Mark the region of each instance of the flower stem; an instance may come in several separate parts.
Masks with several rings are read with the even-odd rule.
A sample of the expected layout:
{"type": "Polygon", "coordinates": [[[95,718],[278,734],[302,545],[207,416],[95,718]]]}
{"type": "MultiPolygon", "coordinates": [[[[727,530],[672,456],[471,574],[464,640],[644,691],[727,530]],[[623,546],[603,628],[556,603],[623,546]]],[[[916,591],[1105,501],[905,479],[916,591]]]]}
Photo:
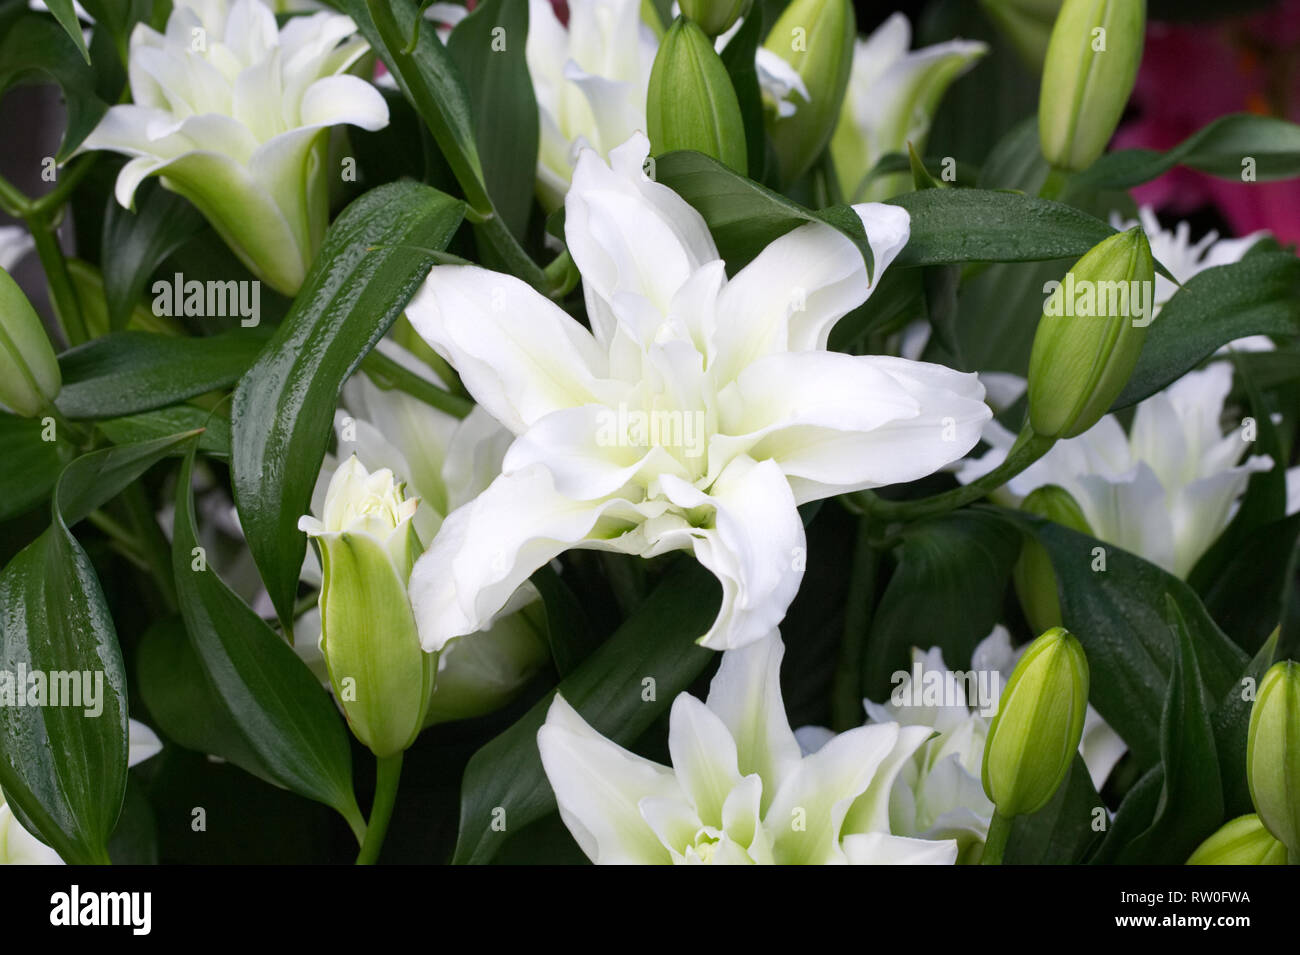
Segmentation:
{"type": "Polygon", "coordinates": [[[57,240],[56,228],[44,215],[32,214],[26,220],[35,243],[37,253],[45,273],[56,316],[63,334],[69,345],[74,346],[84,343],[89,337],[80,309],[80,305],[67,268],[66,260],[57,240]]]}
{"type": "Polygon", "coordinates": [[[362,367],[376,382],[382,388],[395,388],[413,396],[438,409],[461,419],[465,418],[474,407],[474,403],[468,399],[448,392],[408,369],[376,349],[369,353],[362,362],[362,367]]]}
{"type": "Polygon", "coordinates": [[[904,501],[885,501],[866,491],[858,493],[857,500],[869,514],[881,519],[895,521],[914,520],[944,513],[980,499],[1003,485],[1043,456],[1054,444],[1056,439],[1038,435],[1026,425],[1001,465],[972,483],[928,498],[904,501]]]}
{"type": "Polygon", "coordinates": [[[843,732],[862,723],[862,671],[863,653],[873,611],[876,563],[876,553],[870,533],[871,521],[869,516],[863,515],[858,518],[855,548],[851,566],[850,587],[841,644],[840,660],[834,675],[832,689],[832,726],[838,732],[843,732]]]}
{"type": "Polygon", "coordinates": [[[370,865],[375,863],[381,851],[393,809],[399,783],[404,753],[400,752],[393,755],[378,758],[376,791],[369,821],[357,860],[356,865],[370,865]]]}
{"type": "Polygon", "coordinates": [[[984,850],[980,861],[981,865],[1002,865],[1007,842],[1012,828],[1014,817],[1004,816],[995,809],[986,838],[984,850]]]}

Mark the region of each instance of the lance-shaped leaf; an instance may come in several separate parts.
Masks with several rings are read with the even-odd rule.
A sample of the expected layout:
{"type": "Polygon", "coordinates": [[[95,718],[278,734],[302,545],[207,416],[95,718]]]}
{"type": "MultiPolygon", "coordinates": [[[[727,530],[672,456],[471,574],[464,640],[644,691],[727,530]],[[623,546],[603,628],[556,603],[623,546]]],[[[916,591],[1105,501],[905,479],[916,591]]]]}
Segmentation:
{"type": "Polygon", "coordinates": [[[240,760],[250,749],[260,763],[253,771],[263,770],[276,783],[335,809],[355,826],[360,816],[351,785],[351,753],[347,735],[338,713],[327,694],[286,643],[220,579],[197,540],[191,482],[193,450],[184,462],[179,475],[172,557],[178,600],[190,643],[211,689],[206,699],[217,698],[238,729],[248,748],[216,754],[240,760]]]}
{"type": "Polygon", "coordinates": [[[371,190],[349,206],[333,224],[289,314],[236,390],[232,414],[234,490],[243,530],[281,620],[289,619],[307,539],[297,528],[298,517],[307,512],[314,483],[330,437],[333,414],[343,383],[396,319],[460,224],[463,204],[430,187],[402,181],[371,190]]]}

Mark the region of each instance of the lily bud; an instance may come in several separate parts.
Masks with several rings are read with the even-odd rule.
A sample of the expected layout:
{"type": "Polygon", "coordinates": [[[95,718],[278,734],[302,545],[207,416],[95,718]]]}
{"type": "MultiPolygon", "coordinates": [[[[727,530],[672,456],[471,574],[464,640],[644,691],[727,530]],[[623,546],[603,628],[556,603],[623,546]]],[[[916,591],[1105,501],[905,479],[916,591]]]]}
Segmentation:
{"type": "MultiPolygon", "coordinates": [[[[1056,576],[1050,559],[1044,547],[1031,535],[1024,540],[1020,555],[1013,571],[1013,580],[1016,592],[1026,618],[1034,632],[1040,633],[1062,624],[1056,576]]],[[[1056,485],[1044,485],[1031,492],[1021,504],[1021,511],[1047,518],[1055,523],[1092,536],[1092,531],[1077,502],[1064,488],[1056,485]]]]}
{"type": "Polygon", "coordinates": [[[1293,852],[1300,853],[1300,662],[1286,661],[1274,664],[1265,675],[1259,686],[1257,698],[1252,708],[1247,741],[1247,777],[1252,800],[1264,826],[1293,852]]]}
{"type": "Polygon", "coordinates": [[[747,14],[752,0],[679,0],[682,14],[697,24],[710,37],[716,37],[724,33],[739,19],[747,14]]]}
{"type": "Polygon", "coordinates": [[[1251,814],[1236,818],[1225,824],[1198,847],[1187,861],[1186,865],[1283,865],[1287,863],[1287,847],[1273,837],[1261,822],[1258,815],[1251,814]]]}
{"type": "Polygon", "coordinates": [[[838,120],[851,71],[856,25],[853,8],[849,0],[794,0],[784,11],[766,38],[763,48],[788,63],[808,92],[808,102],[800,102],[793,111],[783,116],[780,110],[767,112],[767,126],[778,161],[781,181],[788,184],[799,178],[826,147],[838,120]]]}
{"type": "Polygon", "coordinates": [[[1068,772],[1080,742],[1086,713],[1089,685],[1089,667],[1081,644],[1067,631],[1058,627],[1048,631],[1030,644],[1013,671],[1001,696],[998,711],[989,727],[982,772],[984,790],[1002,816],[1036,813],[1052,798],[1068,772]]]}
{"type": "Polygon", "coordinates": [[[697,150],[722,162],[743,175],[747,170],[745,133],[738,100],[725,66],[705,33],[692,21],[679,17],[670,27],[660,45],[651,72],[647,96],[647,124],[654,152],[660,154],[679,149],[697,150]]]}
{"type": "Polygon", "coordinates": [[[61,375],[55,354],[40,319],[15,281],[4,270],[0,270],[0,403],[22,417],[33,417],[51,404],[61,387],[61,375]]]}
{"type": "Polygon", "coordinates": [[[1039,103],[1039,135],[1042,154],[1054,167],[1075,171],[1088,167],[1099,157],[1112,137],[1133,89],[1143,49],[1145,18],[1145,0],[1065,0],[1051,33],[1044,64],[1039,103]]]}
{"type": "Polygon", "coordinates": [[[411,744],[422,727],[436,673],[437,655],[422,650],[406,591],[410,570],[422,550],[412,522],[419,500],[405,497],[404,488],[387,468],[369,474],[354,455],[341,465],[329,483],[321,521],[304,515],[298,527],[316,540],[321,556],[323,582],[320,594],[321,648],[335,695],[355,736],[382,758],[402,751],[411,744]]]}
{"type": "Polygon", "coordinates": [[[1044,437],[1069,438],[1087,431],[1105,414],[1125,386],[1137,362],[1153,314],[1154,264],[1147,239],[1139,226],[1101,241],[1078,260],[1060,283],[1048,283],[1043,290],[1050,293],[1037,328],[1031,352],[1028,381],[1029,416],[1033,430],[1044,437]]]}

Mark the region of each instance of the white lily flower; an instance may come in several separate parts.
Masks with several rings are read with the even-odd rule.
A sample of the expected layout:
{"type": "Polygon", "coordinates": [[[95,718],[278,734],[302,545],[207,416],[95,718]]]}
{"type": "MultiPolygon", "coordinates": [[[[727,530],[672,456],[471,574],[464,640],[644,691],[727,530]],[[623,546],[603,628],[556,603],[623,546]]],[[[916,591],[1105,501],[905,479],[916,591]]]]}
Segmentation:
{"type": "MultiPolygon", "coordinates": [[[[27,830],[15,815],[0,791],[0,865],[63,865],[63,860],[54,849],[45,844],[27,830]]],[[[128,766],[134,766],[150,758],[162,750],[162,745],[156,734],[147,726],[132,719],[128,723],[128,766]]]]}
{"type": "MultiPolygon", "coordinates": [[[[513,435],[478,406],[462,421],[399,390],[384,390],[359,371],[345,384],[335,424],[341,454],[350,452],[373,473],[386,468],[422,500],[411,521],[422,542],[433,538],[448,511],[474,498],[499,474],[502,459],[513,435]]],[[[483,631],[450,641],[439,654],[435,680],[424,725],[473,717],[493,711],[511,700],[550,658],[538,596],[531,584],[525,584],[483,631]]],[[[318,609],[312,608],[295,622],[294,650],[324,685],[330,683],[321,646],[322,628],[318,609]]],[[[385,339],[378,346],[387,356],[441,386],[436,374],[402,346],[385,339]]],[[[323,514],[331,475],[338,468],[338,459],[330,454],[325,460],[313,494],[312,513],[323,514]]],[[[319,587],[322,575],[315,554],[309,549],[302,577],[319,587]]]]}
{"type": "Polygon", "coordinates": [[[774,52],[760,46],[756,52],[756,69],[760,90],[780,118],[788,118],[798,110],[798,103],[795,94],[805,103],[811,102],[811,98],[807,87],[799,73],[784,59],[774,52]]]}
{"type": "MultiPolygon", "coordinates": [[[[1230,365],[1220,361],[1188,374],[1138,405],[1128,435],[1116,417],[1108,414],[1086,433],[1057,443],[1047,454],[1006,484],[1002,496],[1013,505],[1036,488],[1053,483],[1067,490],[1079,505],[1095,537],[1133,553],[1183,579],[1229,523],[1251,474],[1274,467],[1270,457],[1255,454],[1238,463],[1249,446],[1238,429],[1223,432],[1221,421],[1233,374],[1230,365]]],[[[992,420],[985,428],[984,440],[992,447],[983,457],[963,462],[956,475],[963,484],[971,482],[1001,464],[1015,436],[992,420]]]]}
{"type": "Polygon", "coordinates": [[[563,820],[585,854],[596,864],[950,864],[956,856],[956,843],[898,838],[887,830],[887,802],[894,775],[926,737],[926,731],[889,725],[863,727],[840,736],[813,756],[802,757],[785,715],[778,672],[784,648],[776,631],[746,648],[725,653],[705,704],[685,692],[675,699],[670,714],[669,747],[672,769],[637,756],[600,735],[558,693],[537,736],[540,754],[563,820]]]}
{"type": "MultiPolygon", "coordinates": [[[[702,217],[678,195],[641,172],[649,142],[640,134],[611,153],[612,169],[592,151],[583,151],[566,202],[566,243],[582,275],[591,331],[520,280],[473,266],[436,266],[407,309],[414,329],[456,367],[477,402],[518,436],[506,455],[501,475],[477,499],[453,512],[413,572],[410,588],[422,639],[429,650],[482,627],[537,568],[572,547],[650,556],[688,549],[722,582],[722,610],[701,643],[722,650],[763,638],[781,620],[799,585],[806,542],[797,506],[823,497],[920,478],[961,456],[989,416],[977,378],[935,365],[882,356],[857,357],[825,351],[832,326],[871,293],[861,253],[841,232],[817,221],[778,238],[729,281],[702,217]]],[[[894,205],[855,206],[871,242],[877,279],[909,238],[907,213],[894,205]]]]}
{"type": "Polygon", "coordinates": [[[856,39],[850,78],[841,114],[831,141],[831,152],[843,195],[855,201],[884,199],[909,189],[910,177],[905,173],[879,177],[868,184],[863,181],[879,159],[890,152],[906,152],[909,141],[920,155],[937,104],[952,82],[972,67],[988,48],[985,43],[958,39],[909,52],[912,28],[905,14],[894,13],[868,37],[856,39]]]}
{"type": "Polygon", "coordinates": [[[350,18],[329,11],[296,17],[279,29],[271,9],[259,0],[177,0],[163,35],[140,23],[130,37],[129,78],[134,103],[112,107],[80,148],[113,150],[133,157],[117,176],[116,195],[119,204],[131,208],[136,189],[145,178],[158,174],[166,187],[188,198],[204,215],[242,262],[256,275],[281,292],[292,295],[299,288],[323,238],[328,219],[327,134],[329,127],[347,123],[372,131],[388,125],[388,108],[375,86],[344,72],[369,49],[350,18]]]}
{"type": "Polygon", "coordinates": [[[30,252],[34,246],[34,240],[26,230],[20,226],[0,226],[0,269],[10,273],[16,264],[30,252]]]}
{"type": "MultiPolygon", "coordinates": [[[[889,797],[889,829],[897,835],[926,840],[953,840],[959,848],[960,863],[978,862],[995,807],[984,792],[981,775],[988,730],[1002,690],[1023,650],[1012,649],[1008,631],[999,625],[973,650],[971,670],[960,674],[948,669],[940,648],[913,650],[911,670],[897,677],[889,700],[881,704],[864,699],[868,725],[898,725],[926,730],[924,741],[898,772],[889,797]]],[[[1089,706],[1080,751],[1095,786],[1100,788],[1127,746],[1093,708],[1089,706]]],[[[804,727],[797,734],[804,752],[816,752],[836,736],[822,727],[804,727]]]]}
{"type": "Polygon", "coordinates": [[[647,128],[646,107],[649,76],[659,44],[654,32],[641,18],[641,0],[568,0],[568,27],[561,24],[549,0],[529,0],[529,28],[526,46],[526,58],[539,108],[540,132],[537,180],[539,198],[548,209],[558,208],[568,187],[576,158],[583,148],[593,148],[603,157],[637,131],[647,128]]]}

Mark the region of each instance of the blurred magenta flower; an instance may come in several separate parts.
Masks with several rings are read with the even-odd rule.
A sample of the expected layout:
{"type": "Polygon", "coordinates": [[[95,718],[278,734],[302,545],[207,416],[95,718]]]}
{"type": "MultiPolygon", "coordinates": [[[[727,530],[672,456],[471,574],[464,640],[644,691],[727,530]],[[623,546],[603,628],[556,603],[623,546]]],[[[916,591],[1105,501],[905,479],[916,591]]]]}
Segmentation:
{"type": "MultiPolygon", "coordinates": [[[[1119,130],[1114,147],[1167,150],[1219,116],[1239,111],[1300,120],[1300,0],[1283,0],[1263,13],[1200,25],[1149,24],[1143,61],[1131,101],[1138,114],[1119,130]]],[[[1238,236],[1265,228],[1283,242],[1300,242],[1300,180],[1248,183],[1220,179],[1185,168],[1178,168],[1133,191],[1138,203],[1173,212],[1185,212],[1207,203],[1215,204],[1238,236]]]]}

